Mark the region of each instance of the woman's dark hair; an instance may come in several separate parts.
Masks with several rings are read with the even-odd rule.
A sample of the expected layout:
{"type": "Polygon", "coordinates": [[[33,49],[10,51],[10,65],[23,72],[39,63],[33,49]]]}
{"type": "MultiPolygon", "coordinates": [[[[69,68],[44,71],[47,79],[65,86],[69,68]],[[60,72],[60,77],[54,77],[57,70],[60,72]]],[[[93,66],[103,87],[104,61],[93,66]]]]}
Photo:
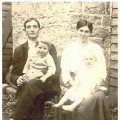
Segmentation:
{"type": "Polygon", "coordinates": [[[77,30],[82,27],[84,26],[88,26],[90,33],[92,33],[93,27],[92,23],[91,23],[86,20],[81,20],[77,22],[77,27],[76,25],[77,30]]]}
{"type": "Polygon", "coordinates": [[[26,30],[26,25],[27,23],[32,21],[33,20],[37,22],[39,28],[40,28],[40,24],[36,18],[31,18],[27,19],[24,23],[24,27],[26,30]]]}

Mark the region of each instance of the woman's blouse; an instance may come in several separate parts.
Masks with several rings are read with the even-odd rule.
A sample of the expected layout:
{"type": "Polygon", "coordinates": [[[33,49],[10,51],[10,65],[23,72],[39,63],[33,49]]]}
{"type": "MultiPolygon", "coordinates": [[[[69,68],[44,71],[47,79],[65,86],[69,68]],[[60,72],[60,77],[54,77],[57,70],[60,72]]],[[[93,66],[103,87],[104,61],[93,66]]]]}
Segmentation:
{"type": "Polygon", "coordinates": [[[95,52],[95,55],[97,59],[97,67],[98,69],[96,70],[99,70],[99,75],[103,81],[104,80],[105,80],[107,74],[106,72],[106,68],[105,57],[104,57],[102,48],[98,45],[90,41],[88,41],[88,43],[85,47],[81,47],[79,43],[79,41],[78,41],[71,43],[68,45],[67,46],[63,52],[61,60],[61,64],[62,76],[62,82],[64,82],[64,84],[67,84],[69,80],[70,81],[72,79],[71,76],[71,72],[75,74],[77,74],[80,70],[83,63],[82,64],[82,59],[85,51],[88,49],[88,50],[91,49],[95,52]]]}

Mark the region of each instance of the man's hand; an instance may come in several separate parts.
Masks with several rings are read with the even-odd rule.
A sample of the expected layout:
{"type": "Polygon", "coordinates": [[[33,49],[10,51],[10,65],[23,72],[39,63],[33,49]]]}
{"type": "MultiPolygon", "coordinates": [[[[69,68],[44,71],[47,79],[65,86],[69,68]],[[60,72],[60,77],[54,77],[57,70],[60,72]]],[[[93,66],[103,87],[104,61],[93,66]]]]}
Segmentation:
{"type": "Polygon", "coordinates": [[[30,79],[30,77],[26,74],[25,73],[22,77],[24,81],[24,82],[28,82],[30,79]]]}
{"type": "Polygon", "coordinates": [[[17,84],[19,87],[22,83],[23,84],[24,81],[21,75],[20,78],[19,76],[17,80],[17,84]]]}

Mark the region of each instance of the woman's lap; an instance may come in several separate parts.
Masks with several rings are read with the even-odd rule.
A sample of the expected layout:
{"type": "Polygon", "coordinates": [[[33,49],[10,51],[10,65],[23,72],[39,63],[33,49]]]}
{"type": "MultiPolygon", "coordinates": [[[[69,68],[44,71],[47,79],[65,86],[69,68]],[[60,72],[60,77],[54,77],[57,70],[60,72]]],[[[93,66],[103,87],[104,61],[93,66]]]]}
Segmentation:
{"type": "Polygon", "coordinates": [[[64,120],[109,120],[111,119],[110,116],[107,104],[106,98],[103,92],[102,91],[98,91],[100,92],[97,92],[89,98],[86,100],[76,108],[76,110],[71,113],[72,112],[67,112],[66,117],[66,119],[64,120]]]}

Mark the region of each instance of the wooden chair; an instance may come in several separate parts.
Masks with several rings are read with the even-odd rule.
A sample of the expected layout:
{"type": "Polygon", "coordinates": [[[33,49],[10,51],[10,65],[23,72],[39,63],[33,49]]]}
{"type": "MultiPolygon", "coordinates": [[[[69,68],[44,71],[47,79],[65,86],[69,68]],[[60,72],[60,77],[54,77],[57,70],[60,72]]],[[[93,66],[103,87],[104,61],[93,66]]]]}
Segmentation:
{"type": "Polygon", "coordinates": [[[13,71],[13,68],[12,64],[9,68],[9,69],[6,75],[5,80],[8,85],[6,88],[6,93],[10,100],[10,101],[14,101],[16,98],[17,86],[16,86],[13,84],[12,83],[10,80],[12,69],[13,71]]]}
{"type": "Polygon", "coordinates": [[[10,80],[12,69],[13,71],[13,67],[12,64],[9,68],[9,70],[7,74],[6,73],[6,77],[5,80],[7,84],[13,88],[17,89],[17,87],[13,84],[12,83],[10,80]]]}

